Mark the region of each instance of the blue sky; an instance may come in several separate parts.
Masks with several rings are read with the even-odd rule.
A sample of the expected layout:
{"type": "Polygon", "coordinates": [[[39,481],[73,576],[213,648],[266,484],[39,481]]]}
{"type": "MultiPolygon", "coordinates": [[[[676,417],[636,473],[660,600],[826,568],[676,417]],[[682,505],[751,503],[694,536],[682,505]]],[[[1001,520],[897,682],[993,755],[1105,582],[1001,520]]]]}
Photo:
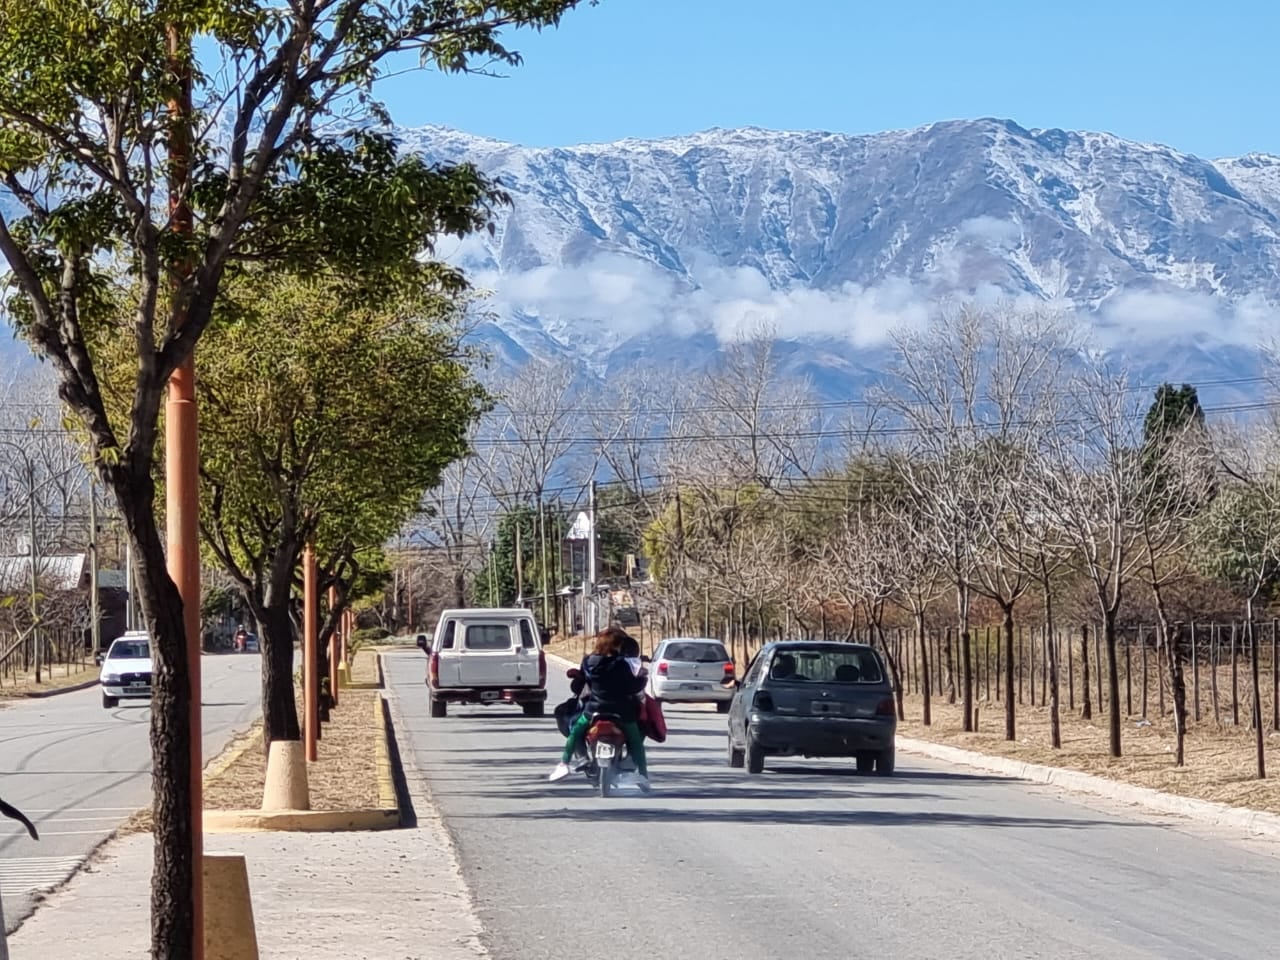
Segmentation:
{"type": "Polygon", "coordinates": [[[1280,2],[1229,0],[1217,3],[1158,0],[968,0],[605,0],[570,13],[556,32],[515,34],[508,39],[526,60],[505,79],[412,74],[385,81],[380,89],[399,124],[436,123],[530,145],[550,145],[685,133],[714,126],[747,126],[866,133],[955,118],[1008,117],[1026,126],[1101,130],[1214,158],[1258,150],[1280,154],[1275,102],[1280,92],[1274,48],[1280,29],[1280,2]]]}

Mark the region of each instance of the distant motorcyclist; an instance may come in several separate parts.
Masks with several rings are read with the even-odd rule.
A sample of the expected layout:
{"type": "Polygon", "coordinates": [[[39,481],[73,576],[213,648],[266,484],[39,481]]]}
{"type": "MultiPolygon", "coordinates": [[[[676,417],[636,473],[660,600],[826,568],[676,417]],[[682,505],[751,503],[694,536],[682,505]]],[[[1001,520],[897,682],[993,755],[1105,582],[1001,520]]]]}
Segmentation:
{"type": "Polygon", "coordinates": [[[638,722],[640,708],[637,695],[642,695],[647,681],[647,670],[634,671],[624,654],[633,640],[620,628],[610,627],[597,636],[594,651],[583,660],[572,688],[579,696],[585,687],[588,691],[586,705],[570,729],[560,761],[549,777],[552,782],[563,780],[571,774],[570,762],[584,740],[594,713],[605,713],[616,717],[626,738],[630,754],[636,766],[639,787],[646,792],[649,788],[643,734],[638,722]]]}

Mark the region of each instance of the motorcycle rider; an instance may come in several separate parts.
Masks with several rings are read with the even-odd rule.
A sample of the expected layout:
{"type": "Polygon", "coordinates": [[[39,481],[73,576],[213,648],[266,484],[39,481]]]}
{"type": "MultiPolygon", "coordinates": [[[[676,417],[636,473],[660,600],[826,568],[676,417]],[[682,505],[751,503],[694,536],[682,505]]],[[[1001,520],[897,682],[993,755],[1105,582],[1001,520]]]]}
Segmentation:
{"type": "Polygon", "coordinates": [[[647,793],[649,787],[643,734],[638,723],[639,707],[637,695],[643,693],[647,680],[647,671],[635,672],[624,654],[631,652],[632,638],[618,627],[610,627],[597,636],[593,652],[584,659],[579,669],[579,677],[589,688],[587,703],[570,730],[561,759],[549,777],[552,782],[563,780],[571,774],[570,763],[585,737],[593,714],[606,713],[617,717],[619,726],[625,735],[631,757],[636,766],[638,786],[647,793]]]}

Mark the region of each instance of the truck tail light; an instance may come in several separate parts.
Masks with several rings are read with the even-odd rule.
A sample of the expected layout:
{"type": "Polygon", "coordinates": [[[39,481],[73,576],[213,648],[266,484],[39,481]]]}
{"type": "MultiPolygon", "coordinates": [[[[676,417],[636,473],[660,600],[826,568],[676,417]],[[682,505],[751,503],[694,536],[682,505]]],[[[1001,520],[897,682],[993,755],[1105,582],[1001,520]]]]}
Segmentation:
{"type": "Polygon", "coordinates": [[[439,686],[439,653],[434,653],[431,657],[429,663],[429,678],[432,685],[439,686]]]}
{"type": "Polygon", "coordinates": [[[545,686],[547,678],[547,663],[545,651],[540,650],[538,660],[539,676],[538,685],[541,687],[545,686]]]}

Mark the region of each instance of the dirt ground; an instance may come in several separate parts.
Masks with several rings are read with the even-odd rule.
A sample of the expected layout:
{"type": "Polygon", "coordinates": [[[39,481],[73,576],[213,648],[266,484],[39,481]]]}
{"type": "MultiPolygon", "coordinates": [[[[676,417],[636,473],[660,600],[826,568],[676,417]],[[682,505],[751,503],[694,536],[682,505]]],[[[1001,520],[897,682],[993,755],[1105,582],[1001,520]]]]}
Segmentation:
{"type": "Polygon", "coordinates": [[[11,677],[6,677],[0,680],[0,700],[24,698],[32,694],[53,691],[97,680],[100,672],[99,668],[92,664],[81,667],[73,664],[69,667],[62,665],[54,665],[51,677],[47,671],[43,673],[41,683],[35,684],[34,673],[17,676],[16,681],[11,677]]]}
{"type": "Polygon", "coordinates": [[[932,703],[933,725],[926,728],[920,721],[922,706],[919,696],[905,699],[906,721],[898,725],[901,735],[1033,763],[1072,769],[1189,797],[1280,813],[1280,734],[1265,729],[1265,749],[1268,773],[1278,779],[1257,780],[1255,740],[1248,722],[1248,710],[1243,710],[1240,727],[1232,727],[1229,715],[1220,729],[1210,719],[1188,729],[1185,767],[1174,766],[1175,737],[1171,720],[1150,720],[1122,716],[1122,758],[1110,758],[1107,714],[1095,709],[1092,721],[1085,721],[1062,706],[1062,748],[1056,751],[1049,746],[1049,709],[1022,705],[1015,713],[1016,741],[1004,740],[1004,706],[997,702],[979,702],[977,733],[963,733],[961,707],[946,704],[945,697],[932,703]]]}
{"type": "MultiPolygon", "coordinates": [[[[311,810],[334,811],[378,807],[377,758],[378,740],[385,734],[380,715],[374,709],[381,695],[379,690],[343,690],[339,694],[339,705],[330,712],[331,721],[323,726],[318,748],[319,760],[308,765],[311,810]]],[[[265,758],[262,748],[262,729],[259,721],[206,767],[204,796],[206,810],[258,809],[262,802],[265,774],[265,758]]],[[[376,680],[376,656],[371,649],[357,653],[352,669],[353,679],[376,680]]],[[[127,824],[124,832],[149,831],[150,811],[142,811],[127,824]]],[[[295,690],[301,708],[302,690],[295,690]]]]}

